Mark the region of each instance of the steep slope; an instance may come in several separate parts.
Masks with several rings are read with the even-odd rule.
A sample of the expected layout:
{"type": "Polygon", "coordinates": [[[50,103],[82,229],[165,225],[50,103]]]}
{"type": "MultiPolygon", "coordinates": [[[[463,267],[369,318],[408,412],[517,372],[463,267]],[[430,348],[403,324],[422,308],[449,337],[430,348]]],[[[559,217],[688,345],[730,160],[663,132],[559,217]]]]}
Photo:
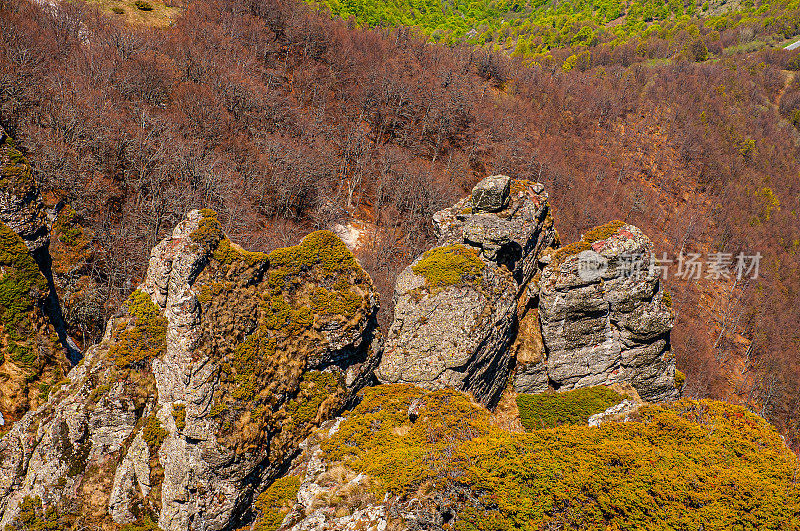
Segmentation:
{"type": "Polygon", "coordinates": [[[225,237],[213,211],[193,211],[152,251],[147,277],[108,324],[103,342],[93,347],[45,405],[21,419],[0,442],[0,523],[14,525],[32,503],[59,510],[51,523],[65,528],[79,521],[102,525],[153,520],[164,530],[229,528],[249,513],[249,501],[278,474],[314,426],[338,413],[371,378],[378,356],[374,345],[376,301],[370,280],[341,241],[329,232],[312,233],[299,244],[267,254],[246,252],[225,237]]]}

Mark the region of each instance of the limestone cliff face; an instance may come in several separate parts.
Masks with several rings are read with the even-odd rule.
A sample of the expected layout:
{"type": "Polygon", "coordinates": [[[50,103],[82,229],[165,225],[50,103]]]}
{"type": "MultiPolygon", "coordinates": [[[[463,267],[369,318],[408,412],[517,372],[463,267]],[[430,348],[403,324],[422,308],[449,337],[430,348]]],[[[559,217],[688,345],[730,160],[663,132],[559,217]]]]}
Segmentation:
{"type": "Polygon", "coordinates": [[[383,383],[411,383],[430,389],[449,387],[472,393],[481,403],[492,405],[497,401],[505,386],[512,364],[511,346],[517,326],[517,307],[526,300],[526,286],[536,270],[538,254],[555,239],[547,196],[540,184],[492,175],[477,185],[471,195],[450,208],[436,213],[434,220],[439,238],[439,246],[424,253],[401,273],[395,287],[395,315],[388,333],[383,358],[376,375],[383,383]]]}
{"type": "Polygon", "coordinates": [[[582,240],[552,253],[543,259],[548,262],[536,284],[539,289],[538,313],[546,357],[519,366],[515,383],[519,392],[542,392],[549,386],[561,390],[618,382],[629,382],[646,401],[660,401],[674,399],[680,395],[675,385],[675,363],[670,351],[669,335],[674,321],[670,301],[660,282],[652,262],[653,244],[638,228],[619,222],[612,222],[588,232],[582,240]]]}
{"type": "Polygon", "coordinates": [[[376,299],[371,281],[344,245],[331,232],[309,234],[299,245],[264,254],[246,252],[225,238],[212,211],[193,211],[151,254],[146,280],[108,323],[103,341],[90,349],[60,389],[53,392],[47,404],[23,417],[0,442],[0,526],[13,524],[25,496],[38,496],[46,507],[68,508],[95,524],[132,522],[150,516],[165,530],[232,528],[248,518],[251,500],[275,478],[313,427],[337,414],[370,379],[379,358],[375,328],[376,299]]]}

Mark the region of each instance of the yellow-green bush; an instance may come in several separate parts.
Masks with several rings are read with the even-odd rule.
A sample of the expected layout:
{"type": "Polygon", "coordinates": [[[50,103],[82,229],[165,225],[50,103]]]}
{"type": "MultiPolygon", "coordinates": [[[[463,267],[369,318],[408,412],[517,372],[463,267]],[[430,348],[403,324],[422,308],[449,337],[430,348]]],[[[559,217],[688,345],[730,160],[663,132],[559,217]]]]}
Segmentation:
{"type": "Polygon", "coordinates": [[[183,430],[186,425],[186,405],[173,403],[172,408],[174,421],[178,430],[183,430]]]}
{"type": "Polygon", "coordinates": [[[528,430],[548,428],[563,425],[586,425],[590,416],[604,411],[609,407],[619,403],[625,398],[606,386],[583,388],[559,393],[519,394],[516,399],[522,424],[528,430]]]}
{"type": "Polygon", "coordinates": [[[336,374],[331,372],[307,371],[302,376],[300,384],[300,391],[294,399],[287,403],[285,410],[290,420],[290,424],[297,426],[305,424],[315,420],[320,410],[320,406],[327,400],[336,400],[344,391],[345,387],[336,374]]]}
{"type": "Polygon", "coordinates": [[[221,226],[217,218],[216,212],[210,209],[201,209],[200,211],[202,218],[199,222],[196,230],[189,235],[195,244],[200,246],[208,250],[216,248],[224,236],[221,226]]]}
{"type": "Polygon", "coordinates": [[[19,506],[19,513],[17,517],[13,519],[12,523],[4,528],[8,531],[18,530],[33,531],[61,531],[64,527],[65,522],[61,522],[57,511],[52,506],[44,510],[41,498],[38,496],[33,497],[29,496],[25,496],[19,506]]]}
{"type": "Polygon", "coordinates": [[[117,367],[130,367],[139,368],[154,358],[162,354],[166,348],[166,333],[167,321],[148,294],[139,290],[135,290],[125,303],[124,307],[132,320],[127,327],[114,332],[114,340],[109,352],[117,367]]]}
{"type": "Polygon", "coordinates": [[[294,505],[300,485],[300,478],[296,476],[285,476],[274,481],[257,499],[255,504],[256,518],[255,531],[274,531],[278,529],[282,521],[294,505]]]}
{"type": "Polygon", "coordinates": [[[480,277],[485,265],[474,249],[459,244],[436,248],[426,251],[418,262],[412,266],[412,272],[425,278],[427,285],[431,288],[438,288],[456,285],[467,282],[476,282],[480,277]]]}
{"type": "Polygon", "coordinates": [[[166,438],[168,434],[166,430],[162,426],[161,422],[155,415],[151,415],[145,420],[142,432],[142,437],[147,444],[150,451],[151,456],[156,454],[166,438]]]}
{"type": "Polygon", "coordinates": [[[674,385],[676,389],[682,389],[685,383],[686,377],[684,373],[678,370],[675,371],[674,380],[674,385]]]}
{"type": "Polygon", "coordinates": [[[372,387],[363,391],[363,398],[332,437],[321,445],[329,462],[342,461],[354,471],[370,475],[379,496],[383,491],[416,497],[424,484],[441,493],[450,487],[468,488],[480,503],[455,506],[454,529],[476,531],[553,528],[566,529],[734,529],[796,529],[800,522],[800,488],[795,479],[800,472],[797,457],[786,447],[778,433],[765,420],[740,407],[714,401],[684,399],[671,404],[643,406],[636,421],[604,424],[599,427],[563,426],[521,434],[507,432],[491,424],[489,413],[458,393],[448,390],[426,392],[406,385],[372,387]],[[406,412],[413,399],[421,397],[424,403],[416,420],[411,423],[406,412]]]}

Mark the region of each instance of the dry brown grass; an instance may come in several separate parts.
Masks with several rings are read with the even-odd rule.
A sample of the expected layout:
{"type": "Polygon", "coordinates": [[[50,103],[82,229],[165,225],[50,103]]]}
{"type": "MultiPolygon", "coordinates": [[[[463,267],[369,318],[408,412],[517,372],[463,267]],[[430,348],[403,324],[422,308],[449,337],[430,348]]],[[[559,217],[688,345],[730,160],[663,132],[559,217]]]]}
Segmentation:
{"type": "Polygon", "coordinates": [[[89,3],[97,5],[99,9],[113,17],[117,17],[122,18],[128,25],[141,25],[155,27],[167,27],[171,25],[180,13],[181,9],[173,5],[174,2],[167,2],[155,0],[146,0],[153,8],[149,11],[144,11],[137,8],[135,4],[135,0],[88,0],[89,3]],[[123,9],[124,13],[115,13],[111,10],[115,8],[123,9]]]}
{"type": "Polygon", "coordinates": [[[491,417],[492,423],[500,428],[511,432],[524,433],[525,431],[521,423],[516,399],[518,394],[510,384],[504,392],[499,401],[491,417]]]}

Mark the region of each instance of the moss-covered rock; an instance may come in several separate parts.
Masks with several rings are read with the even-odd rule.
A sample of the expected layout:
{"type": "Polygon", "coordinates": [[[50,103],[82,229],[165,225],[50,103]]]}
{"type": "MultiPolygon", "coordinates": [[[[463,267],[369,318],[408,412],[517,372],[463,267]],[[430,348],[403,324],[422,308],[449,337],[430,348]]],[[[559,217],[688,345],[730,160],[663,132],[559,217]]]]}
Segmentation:
{"type": "Polygon", "coordinates": [[[0,127],[0,221],[7,225],[22,238],[29,250],[35,251],[47,245],[48,237],[48,230],[45,212],[35,180],[30,162],[17,147],[11,137],[0,127]]]}
{"type": "MultiPolygon", "coordinates": [[[[371,379],[379,354],[374,339],[377,304],[372,282],[343,243],[327,231],[313,233],[295,246],[266,253],[248,252],[226,238],[213,210],[194,211],[152,250],[146,280],[134,291],[110,321],[103,341],[89,350],[83,362],[73,370],[67,383],[50,393],[52,400],[0,443],[1,458],[0,477],[18,478],[0,485],[0,494],[9,502],[0,508],[0,528],[14,519],[25,496],[45,495],[45,504],[75,507],[93,523],[107,528],[112,522],[144,526],[156,521],[161,529],[187,529],[194,525],[231,528],[285,466],[314,428],[337,415],[371,379]],[[73,476],[64,460],[66,450],[82,457],[73,476]],[[41,442],[34,451],[23,445],[31,431],[41,442]],[[21,465],[22,460],[36,464],[29,469],[21,465]]],[[[66,219],[59,241],[77,245],[83,236],[79,229],[71,230],[66,219]]],[[[263,512],[284,510],[267,499],[263,512]]]]}
{"type": "Polygon", "coordinates": [[[472,199],[467,198],[433,215],[440,245],[425,252],[397,276],[394,297],[395,306],[392,324],[388,332],[382,361],[376,375],[382,383],[412,383],[430,389],[451,387],[472,393],[483,404],[494,405],[505,388],[514,355],[510,349],[517,329],[517,308],[526,304],[528,297],[527,286],[537,267],[539,254],[554,238],[547,197],[540,184],[497,176],[485,180],[473,190],[472,199]]]}
{"type": "Polygon", "coordinates": [[[7,430],[15,420],[31,407],[38,405],[47,399],[50,385],[63,378],[68,363],[60,346],[56,335],[42,309],[48,290],[47,283],[21,237],[0,221],[0,411],[7,424],[0,427],[0,432],[7,430]]]}
{"type": "Polygon", "coordinates": [[[161,313],[160,309],[155,305],[148,294],[140,290],[135,290],[123,305],[122,311],[128,318],[115,321],[115,327],[112,331],[112,342],[110,350],[110,355],[119,368],[132,367],[141,368],[151,360],[164,353],[166,349],[166,342],[167,320],[161,313]]]}

